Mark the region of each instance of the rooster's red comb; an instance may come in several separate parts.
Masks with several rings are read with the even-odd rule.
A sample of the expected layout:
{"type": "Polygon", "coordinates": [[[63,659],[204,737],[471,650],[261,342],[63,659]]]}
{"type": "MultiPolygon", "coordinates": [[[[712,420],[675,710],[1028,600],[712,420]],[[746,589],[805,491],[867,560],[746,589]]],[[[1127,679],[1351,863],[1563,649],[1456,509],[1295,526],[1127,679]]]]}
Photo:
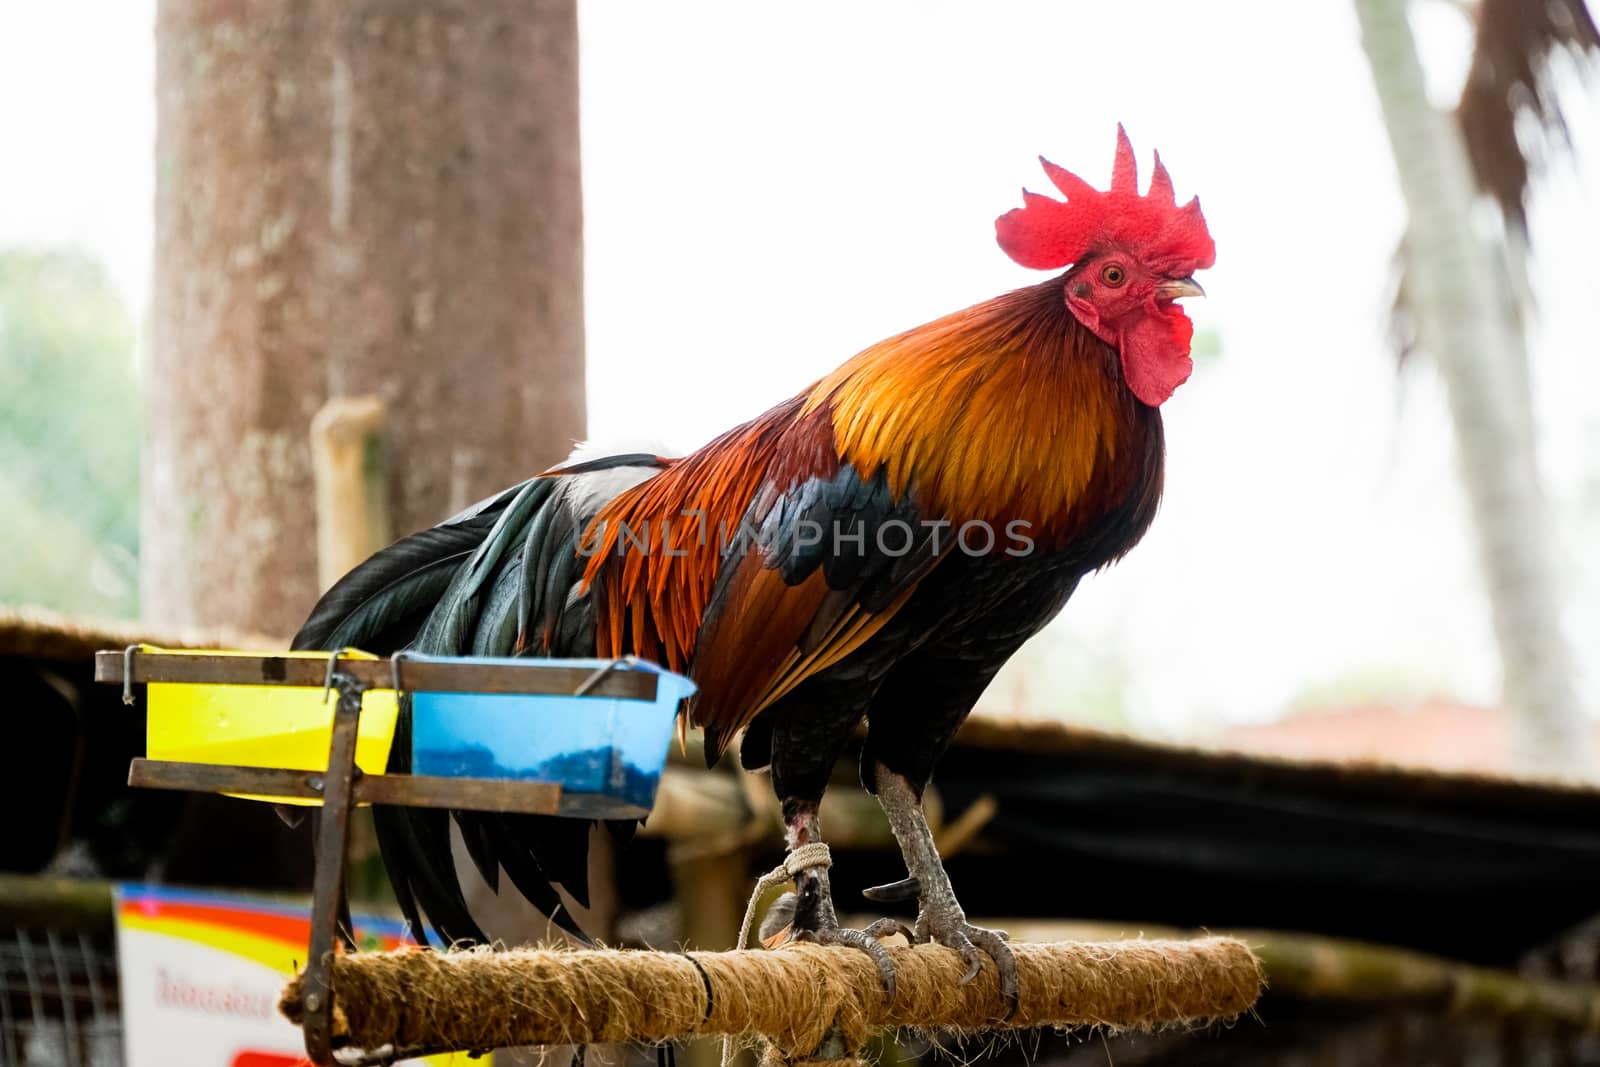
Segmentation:
{"type": "Polygon", "coordinates": [[[1176,277],[1212,266],[1216,254],[1197,197],[1180,208],[1176,204],[1171,180],[1157,153],[1149,189],[1145,196],[1138,194],[1135,155],[1120,123],[1110,190],[1102,192],[1070,172],[1041,158],[1041,163],[1053,183],[1066,198],[1065,202],[1023,190],[1024,207],[1007,212],[995,221],[998,245],[1015,261],[1026,268],[1052,270],[1073,264],[1095,249],[1123,248],[1159,273],[1176,277]]]}

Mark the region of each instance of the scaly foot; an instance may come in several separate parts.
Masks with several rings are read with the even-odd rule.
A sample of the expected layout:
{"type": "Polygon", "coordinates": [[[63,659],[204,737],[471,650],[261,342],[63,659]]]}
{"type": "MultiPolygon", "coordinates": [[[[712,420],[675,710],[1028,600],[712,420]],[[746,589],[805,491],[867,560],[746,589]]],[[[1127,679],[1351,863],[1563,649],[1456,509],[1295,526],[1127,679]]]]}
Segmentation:
{"type": "Polygon", "coordinates": [[[914,928],[918,940],[941,944],[956,950],[968,967],[961,984],[969,983],[981,970],[983,952],[993,958],[1010,1017],[1017,1008],[1019,983],[1015,957],[1002,932],[970,925],[953,891],[922,808],[922,781],[915,783],[876,760],[872,769],[878,798],[902,851],[909,877],[898,882],[865,891],[868,898],[879,900],[900,900],[918,897],[919,913],[914,928]]]}
{"type": "Polygon", "coordinates": [[[899,901],[921,897],[918,919],[910,929],[892,920],[882,920],[867,929],[867,933],[885,936],[896,931],[882,924],[891,923],[902,931],[911,943],[937,943],[956,950],[968,967],[960,981],[966,985],[980,973],[983,953],[987,953],[994,962],[1000,979],[1001,992],[1008,1004],[1008,1015],[1016,1009],[1019,987],[1015,957],[1005,932],[975,926],[967,922],[964,912],[952,894],[923,894],[920,879],[909,877],[897,882],[864,890],[863,896],[878,902],[899,901]]]}
{"type": "Polygon", "coordinates": [[[976,926],[969,924],[958,905],[951,909],[920,914],[916,924],[917,932],[931,941],[954,949],[960,954],[968,969],[960,980],[963,985],[971,981],[981,972],[982,955],[986,953],[993,961],[998,973],[1001,992],[1006,1001],[1009,1015],[1017,1009],[1019,985],[1016,960],[1005,932],[976,926]]]}
{"type": "Polygon", "coordinates": [[[760,926],[759,937],[769,948],[791,939],[856,948],[869,956],[878,970],[888,1002],[892,1004],[896,995],[896,972],[888,951],[877,938],[900,932],[911,938],[913,933],[905,924],[890,920],[880,920],[864,931],[841,927],[835,913],[826,869],[814,868],[801,872],[796,878],[796,892],[783,894],[769,908],[760,926]]]}

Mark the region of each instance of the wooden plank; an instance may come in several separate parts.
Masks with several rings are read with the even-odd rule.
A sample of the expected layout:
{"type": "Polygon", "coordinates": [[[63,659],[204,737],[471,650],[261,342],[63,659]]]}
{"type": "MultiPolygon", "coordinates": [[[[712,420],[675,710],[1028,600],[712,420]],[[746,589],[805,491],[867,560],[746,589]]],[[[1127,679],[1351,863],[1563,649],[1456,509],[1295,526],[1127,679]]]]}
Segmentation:
{"type": "Polygon", "coordinates": [[[130,763],[128,784],[133,787],[205,792],[228,792],[311,799],[320,799],[322,772],[189,763],[135,758],[130,763]]]}
{"type": "MultiPolygon", "coordinates": [[[[133,683],[153,682],[246,685],[280,685],[322,688],[327,672],[327,659],[295,658],[279,655],[230,655],[162,652],[158,655],[133,655],[133,683]]],[[[404,689],[499,694],[571,695],[595,675],[593,668],[493,665],[402,659],[400,672],[404,689]]],[[[658,680],[652,672],[620,669],[603,675],[583,696],[654,700],[658,680]]],[[[393,689],[394,675],[390,660],[340,659],[337,669],[372,689],[393,689]]],[[[96,681],[122,684],[125,653],[107,650],[95,654],[96,681]]]]}
{"type": "MultiPolygon", "coordinates": [[[[430,776],[364,774],[356,781],[354,795],[359,802],[401,806],[442,808],[507,813],[558,814],[562,806],[562,786],[552,782],[477,779],[430,776]]],[[[186,763],[135,758],[130,765],[129,786],[149,788],[321,799],[325,772],[317,771],[186,763]]]]}
{"type": "Polygon", "coordinates": [[[356,794],[360,800],[372,803],[504,813],[557,814],[561,812],[563,788],[555,782],[459,778],[413,775],[366,775],[357,781],[356,794]]]}

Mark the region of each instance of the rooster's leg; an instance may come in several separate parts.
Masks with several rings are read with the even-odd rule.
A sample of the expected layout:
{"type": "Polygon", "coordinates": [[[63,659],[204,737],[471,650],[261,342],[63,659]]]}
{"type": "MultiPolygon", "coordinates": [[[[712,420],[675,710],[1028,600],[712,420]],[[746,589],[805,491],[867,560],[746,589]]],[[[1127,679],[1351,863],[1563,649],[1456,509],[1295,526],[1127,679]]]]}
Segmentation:
{"type": "Polygon", "coordinates": [[[942,944],[958,951],[969,968],[962,979],[963,985],[976,977],[981,968],[981,952],[990,955],[998,970],[1002,993],[1013,1010],[1017,1002],[1018,981],[1015,957],[1003,932],[977,927],[968,923],[944,868],[922,807],[921,789],[880,762],[875,765],[877,796],[901,849],[910,877],[904,882],[867,891],[869,897],[881,900],[902,898],[916,892],[919,898],[919,914],[915,924],[915,940],[942,944]]]}
{"type": "MultiPolygon", "coordinates": [[[[840,927],[833,903],[827,867],[803,869],[795,878],[795,892],[784,894],[769,907],[758,932],[763,943],[771,946],[792,938],[822,944],[857,948],[870,956],[879,971],[887,999],[892,1003],[896,992],[895,968],[887,950],[871,932],[840,927]]],[[[785,802],[786,839],[789,850],[820,840],[816,803],[785,802]]]]}

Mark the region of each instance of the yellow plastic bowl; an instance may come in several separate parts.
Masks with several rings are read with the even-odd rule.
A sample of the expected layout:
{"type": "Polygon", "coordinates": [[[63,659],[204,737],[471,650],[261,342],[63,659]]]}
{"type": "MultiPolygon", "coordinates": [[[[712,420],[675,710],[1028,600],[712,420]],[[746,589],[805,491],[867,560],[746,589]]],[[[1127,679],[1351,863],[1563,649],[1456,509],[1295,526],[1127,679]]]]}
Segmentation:
{"type": "MultiPolygon", "coordinates": [[[[322,687],[177,683],[150,683],[147,687],[147,755],[150,759],[195,763],[314,770],[326,769],[337,690],[329,692],[324,702],[322,687]]],[[[356,764],[367,773],[383,773],[390,753],[397,716],[396,693],[391,689],[370,689],[364,695],[355,753],[356,764]]],[[[206,649],[211,655],[271,655],[326,660],[326,652],[271,652],[206,649]]],[[[311,806],[320,805],[321,800],[254,796],[250,799],[311,806]]],[[[352,650],[341,652],[341,658],[374,660],[380,657],[352,650]]],[[[163,655],[167,650],[145,649],[139,657],[163,655]]]]}

